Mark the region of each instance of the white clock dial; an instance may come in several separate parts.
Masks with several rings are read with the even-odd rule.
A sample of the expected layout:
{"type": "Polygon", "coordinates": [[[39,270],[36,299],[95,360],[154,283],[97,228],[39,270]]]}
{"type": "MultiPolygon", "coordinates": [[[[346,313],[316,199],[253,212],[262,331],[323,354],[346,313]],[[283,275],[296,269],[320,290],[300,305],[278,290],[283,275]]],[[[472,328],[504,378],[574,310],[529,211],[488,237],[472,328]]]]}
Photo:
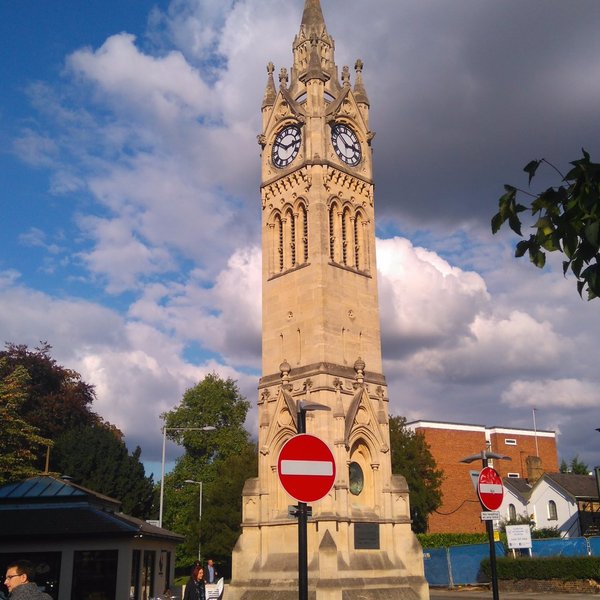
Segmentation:
{"type": "Polygon", "coordinates": [[[356,134],[351,128],[341,123],[333,124],[331,135],[332,143],[339,158],[344,162],[350,166],[356,166],[360,161],[362,156],[360,143],[356,134]]]}
{"type": "Polygon", "coordinates": [[[273,144],[272,151],[272,161],[275,166],[279,168],[283,168],[289,165],[297,155],[299,151],[301,143],[301,135],[299,127],[295,125],[289,125],[278,133],[273,144]]]}

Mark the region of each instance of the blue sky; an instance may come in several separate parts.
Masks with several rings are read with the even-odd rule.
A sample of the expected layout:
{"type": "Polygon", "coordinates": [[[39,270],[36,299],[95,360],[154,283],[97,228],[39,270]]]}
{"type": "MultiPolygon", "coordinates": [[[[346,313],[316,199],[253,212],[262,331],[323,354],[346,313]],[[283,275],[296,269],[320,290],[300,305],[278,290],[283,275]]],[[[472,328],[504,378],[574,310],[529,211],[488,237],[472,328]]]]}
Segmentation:
{"type": "MultiPolygon", "coordinates": [[[[292,40],[299,27],[303,0],[216,0],[41,2],[0,3],[0,76],[4,86],[0,101],[0,339],[33,346],[47,339],[60,363],[77,370],[97,389],[96,411],[125,431],[128,446],[142,445],[143,459],[159,474],[161,413],[176,405],[185,389],[213,370],[235,379],[254,404],[260,365],[259,147],[256,143],[267,61],[290,68],[292,40]]],[[[384,358],[392,412],[409,418],[531,428],[534,406],[539,428],[557,430],[561,458],[578,454],[591,465],[600,463],[597,359],[600,341],[598,305],[579,300],[572,279],[563,279],[558,258],[543,272],[513,258],[510,234],[493,237],[488,226],[505,182],[526,186],[522,167],[533,158],[545,157],[564,170],[584,147],[599,158],[600,44],[596,31],[600,10],[598,0],[453,0],[378,0],[375,4],[345,0],[322,0],[327,26],[335,41],[338,67],[363,59],[365,84],[371,103],[379,244],[378,251],[384,358]]],[[[256,428],[254,409],[247,420],[250,431],[256,428]]]]}

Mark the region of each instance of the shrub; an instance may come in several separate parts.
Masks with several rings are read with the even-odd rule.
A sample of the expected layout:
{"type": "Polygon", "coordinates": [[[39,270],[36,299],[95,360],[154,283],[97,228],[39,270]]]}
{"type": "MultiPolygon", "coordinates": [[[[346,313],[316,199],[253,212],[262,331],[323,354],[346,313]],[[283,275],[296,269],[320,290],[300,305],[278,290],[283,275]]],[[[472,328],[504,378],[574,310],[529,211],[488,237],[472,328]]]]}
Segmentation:
{"type": "Polygon", "coordinates": [[[486,533],[454,533],[438,533],[434,534],[417,534],[417,537],[424,548],[435,548],[455,546],[471,544],[480,544],[488,542],[488,537],[486,533]]]}
{"type": "MultiPolygon", "coordinates": [[[[499,557],[496,562],[498,579],[505,580],[535,579],[539,580],[558,579],[566,580],[581,579],[589,579],[600,580],[600,557],[558,557],[532,558],[519,558],[499,557]]],[[[491,578],[490,559],[484,559],[481,564],[481,568],[487,576],[491,578]]]]}

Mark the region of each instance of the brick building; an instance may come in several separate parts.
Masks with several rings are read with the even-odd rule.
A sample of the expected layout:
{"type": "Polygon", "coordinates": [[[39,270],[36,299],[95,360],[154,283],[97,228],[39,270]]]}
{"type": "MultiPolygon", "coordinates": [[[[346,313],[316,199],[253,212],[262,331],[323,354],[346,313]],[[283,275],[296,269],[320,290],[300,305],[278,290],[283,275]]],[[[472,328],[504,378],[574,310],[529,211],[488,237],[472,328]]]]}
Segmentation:
{"type": "Polygon", "coordinates": [[[481,508],[468,471],[481,469],[481,463],[460,463],[461,459],[486,449],[510,457],[511,461],[505,460],[490,461],[490,466],[494,467],[502,477],[527,478],[529,475],[527,462],[533,465],[541,463],[541,469],[546,472],[558,472],[558,457],[555,432],[501,427],[419,420],[406,424],[409,428],[424,435],[439,469],[444,472],[444,480],[442,484],[442,505],[429,516],[429,533],[444,533],[485,532],[485,526],[480,519],[481,508]],[[539,461],[527,460],[527,457],[539,457],[539,461]]]}

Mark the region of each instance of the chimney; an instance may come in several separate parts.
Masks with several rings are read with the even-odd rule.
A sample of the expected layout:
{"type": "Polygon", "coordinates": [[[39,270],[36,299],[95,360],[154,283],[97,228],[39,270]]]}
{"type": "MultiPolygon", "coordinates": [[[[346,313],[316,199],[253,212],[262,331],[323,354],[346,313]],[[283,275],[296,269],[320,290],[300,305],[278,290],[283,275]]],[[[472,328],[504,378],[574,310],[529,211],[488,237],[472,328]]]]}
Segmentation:
{"type": "Polygon", "coordinates": [[[526,458],[527,478],[530,485],[535,484],[540,478],[544,472],[541,459],[537,456],[527,456],[526,458]]]}

